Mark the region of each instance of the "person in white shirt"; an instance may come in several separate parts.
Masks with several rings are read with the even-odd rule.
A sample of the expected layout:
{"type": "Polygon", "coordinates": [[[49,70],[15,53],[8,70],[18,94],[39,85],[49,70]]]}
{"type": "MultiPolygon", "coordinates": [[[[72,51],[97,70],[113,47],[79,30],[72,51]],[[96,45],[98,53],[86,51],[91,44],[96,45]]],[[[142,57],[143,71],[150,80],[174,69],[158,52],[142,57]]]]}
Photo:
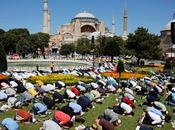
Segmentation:
{"type": "Polygon", "coordinates": [[[77,96],[70,90],[68,88],[65,92],[66,99],[67,98],[69,99],[73,99],[77,96]]]}
{"type": "Polygon", "coordinates": [[[13,88],[18,86],[18,84],[14,81],[10,81],[10,86],[13,87],[13,88]]]}
{"type": "Polygon", "coordinates": [[[14,108],[16,108],[20,107],[22,104],[18,99],[14,97],[10,97],[9,99],[8,97],[7,104],[10,108],[16,107],[14,108]]]}
{"type": "Polygon", "coordinates": [[[99,87],[97,83],[92,82],[91,85],[94,89],[98,88],[99,87]]]}
{"type": "Polygon", "coordinates": [[[108,85],[107,88],[109,93],[110,92],[115,93],[116,92],[116,88],[112,85],[108,85]]]}
{"type": "Polygon", "coordinates": [[[132,92],[134,91],[129,88],[125,88],[124,90],[126,93],[130,93],[131,95],[135,94],[132,92]]]}
{"type": "Polygon", "coordinates": [[[164,123],[164,122],[161,118],[161,116],[157,114],[150,111],[145,111],[144,119],[143,120],[143,124],[154,125],[158,125],[156,126],[161,127],[164,123]]]}
{"type": "Polygon", "coordinates": [[[53,90],[55,90],[55,89],[54,85],[50,84],[46,84],[48,85],[42,85],[41,87],[45,92],[49,92],[53,90]]]}
{"type": "Polygon", "coordinates": [[[127,104],[123,102],[122,103],[121,101],[120,106],[124,111],[124,114],[127,115],[134,115],[134,113],[132,107],[127,104]]]}
{"type": "Polygon", "coordinates": [[[28,82],[25,84],[25,88],[28,89],[35,89],[34,85],[32,83],[28,82]]]}
{"type": "Polygon", "coordinates": [[[135,98],[132,94],[125,92],[124,95],[125,98],[126,96],[131,100],[135,100],[135,98]]]}
{"type": "Polygon", "coordinates": [[[40,128],[40,130],[62,130],[62,129],[55,121],[51,120],[47,120],[43,122],[43,127],[40,128]]]}
{"type": "Polygon", "coordinates": [[[17,93],[16,92],[13,88],[9,87],[10,88],[5,89],[5,93],[6,93],[8,97],[13,96],[17,93]]]}
{"type": "Polygon", "coordinates": [[[158,115],[152,112],[149,111],[147,112],[150,117],[153,121],[152,120],[151,124],[156,125],[161,123],[162,121],[161,117],[158,115]]]}

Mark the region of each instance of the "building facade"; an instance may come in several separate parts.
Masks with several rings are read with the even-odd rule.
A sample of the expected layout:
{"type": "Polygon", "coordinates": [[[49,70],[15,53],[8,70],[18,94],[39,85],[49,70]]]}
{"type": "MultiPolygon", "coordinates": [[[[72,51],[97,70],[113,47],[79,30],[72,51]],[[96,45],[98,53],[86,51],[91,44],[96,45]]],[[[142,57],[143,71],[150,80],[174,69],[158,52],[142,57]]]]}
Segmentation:
{"type": "Polygon", "coordinates": [[[108,29],[103,22],[98,19],[92,14],[84,11],[85,12],[78,13],[70,22],[70,23],[63,25],[58,28],[57,33],[56,35],[52,35],[50,40],[50,44],[51,43],[58,46],[58,47],[62,45],[61,44],[73,43],[74,42],[78,40],[76,39],[83,38],[91,38],[92,36],[96,37],[100,35],[111,36],[115,35],[111,33],[110,33],[108,29]]]}
{"type": "Polygon", "coordinates": [[[171,23],[174,22],[175,22],[175,18],[173,16],[173,20],[169,21],[165,26],[163,30],[162,29],[160,37],[161,39],[161,45],[164,55],[169,57],[169,55],[170,55],[172,54],[168,54],[172,52],[169,52],[173,50],[171,49],[173,46],[171,38],[171,23]]]}

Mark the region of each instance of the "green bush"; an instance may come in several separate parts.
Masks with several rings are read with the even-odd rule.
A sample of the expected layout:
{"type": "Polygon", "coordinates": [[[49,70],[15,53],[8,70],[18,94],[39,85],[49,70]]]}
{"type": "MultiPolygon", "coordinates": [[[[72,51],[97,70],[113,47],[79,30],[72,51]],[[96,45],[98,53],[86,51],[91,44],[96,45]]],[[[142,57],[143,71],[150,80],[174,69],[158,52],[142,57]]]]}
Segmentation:
{"type": "Polygon", "coordinates": [[[45,84],[52,84],[56,82],[57,81],[61,81],[65,83],[65,84],[69,86],[70,85],[74,85],[78,83],[80,81],[87,83],[93,82],[94,80],[93,78],[85,76],[78,76],[66,74],[50,74],[48,75],[42,76],[38,76],[30,77],[28,80],[33,83],[36,83],[37,80],[39,80],[43,82],[45,84]]]}

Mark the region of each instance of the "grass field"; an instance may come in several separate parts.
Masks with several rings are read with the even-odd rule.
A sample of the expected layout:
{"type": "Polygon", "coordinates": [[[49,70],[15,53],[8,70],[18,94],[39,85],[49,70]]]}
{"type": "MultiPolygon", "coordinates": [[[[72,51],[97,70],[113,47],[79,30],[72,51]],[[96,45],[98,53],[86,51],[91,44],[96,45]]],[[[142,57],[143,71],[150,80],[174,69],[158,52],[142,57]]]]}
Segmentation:
{"type": "MultiPolygon", "coordinates": [[[[90,110],[83,115],[84,120],[85,118],[85,122],[84,124],[85,126],[89,126],[92,125],[93,121],[101,114],[102,114],[104,110],[110,106],[111,106],[116,103],[117,103],[116,100],[115,100],[118,95],[119,94],[112,94],[108,97],[106,97],[102,104],[95,104],[95,108],[90,109],[90,110]]],[[[136,99],[137,100],[136,105],[135,113],[134,117],[129,117],[121,115],[120,114],[120,118],[122,121],[121,126],[115,129],[122,130],[135,130],[136,125],[138,120],[142,113],[142,108],[137,105],[144,101],[142,101],[141,97],[137,96],[136,99]]],[[[41,122],[40,122],[36,124],[30,124],[30,125],[22,123],[18,123],[20,124],[20,130],[40,130],[38,129],[42,126],[42,122],[43,121],[47,119],[51,119],[54,111],[51,112],[53,113],[44,118],[38,117],[36,115],[36,118],[39,118],[41,121],[41,122]]],[[[13,117],[15,113],[15,110],[12,110],[4,113],[0,113],[0,120],[1,120],[7,117],[13,117]]],[[[161,128],[154,127],[154,130],[171,130],[171,124],[165,123],[165,125],[161,128]]],[[[170,106],[168,106],[168,109],[171,115],[172,112],[172,107],[170,106]]],[[[74,127],[73,127],[69,130],[74,130],[74,128],[80,123],[74,123],[74,127]]],[[[60,108],[68,103],[57,104],[60,108]]],[[[27,109],[28,110],[30,109],[32,105],[29,106],[25,108],[27,109]]],[[[165,97],[162,97],[161,100],[163,101],[165,97]]]]}

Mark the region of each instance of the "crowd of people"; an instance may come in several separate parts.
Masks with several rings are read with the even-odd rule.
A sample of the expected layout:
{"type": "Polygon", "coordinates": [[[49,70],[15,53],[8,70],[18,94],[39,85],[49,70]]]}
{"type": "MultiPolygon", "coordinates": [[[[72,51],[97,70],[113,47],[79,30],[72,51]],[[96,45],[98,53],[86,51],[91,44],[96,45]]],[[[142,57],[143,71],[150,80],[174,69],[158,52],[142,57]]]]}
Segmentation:
{"type": "MultiPolygon", "coordinates": [[[[79,130],[109,130],[120,129],[120,125],[122,125],[121,116],[127,116],[132,118],[135,114],[135,109],[142,108],[143,113],[141,114],[135,129],[138,130],[152,130],[151,124],[162,128],[165,122],[172,123],[174,128],[175,122],[167,109],[167,105],[171,105],[172,110],[175,105],[175,77],[161,73],[154,73],[152,76],[139,79],[132,78],[127,80],[122,80],[119,85],[117,80],[112,77],[106,77],[100,74],[106,71],[114,71],[115,67],[112,63],[104,63],[95,69],[90,68],[69,70],[65,69],[58,72],[66,74],[73,74],[79,76],[91,76],[95,80],[89,84],[80,81],[73,86],[67,86],[63,81],[57,81],[53,84],[45,84],[39,80],[33,83],[26,79],[32,76],[42,75],[46,75],[46,71],[40,71],[40,70],[31,72],[21,71],[10,72],[8,71],[1,73],[10,77],[0,81],[0,102],[1,100],[0,112],[5,113],[10,110],[14,111],[13,117],[4,118],[1,123],[1,127],[10,130],[19,130],[20,126],[19,123],[36,123],[41,122],[40,118],[45,117],[48,119],[42,122],[41,130],[59,130],[71,128],[74,124],[74,122],[78,122],[81,124],[74,129],[79,130]],[[85,121],[82,116],[90,109],[94,109],[96,104],[100,105],[112,94],[118,95],[116,98],[116,103],[110,106],[101,113],[91,126],[84,126],[83,124],[85,121]],[[143,100],[138,106],[137,102],[137,96],[143,100]],[[162,101],[160,96],[167,96],[166,100],[162,101]],[[63,106],[59,104],[66,104],[63,106]]],[[[51,73],[54,73],[53,69],[51,73]]]]}

